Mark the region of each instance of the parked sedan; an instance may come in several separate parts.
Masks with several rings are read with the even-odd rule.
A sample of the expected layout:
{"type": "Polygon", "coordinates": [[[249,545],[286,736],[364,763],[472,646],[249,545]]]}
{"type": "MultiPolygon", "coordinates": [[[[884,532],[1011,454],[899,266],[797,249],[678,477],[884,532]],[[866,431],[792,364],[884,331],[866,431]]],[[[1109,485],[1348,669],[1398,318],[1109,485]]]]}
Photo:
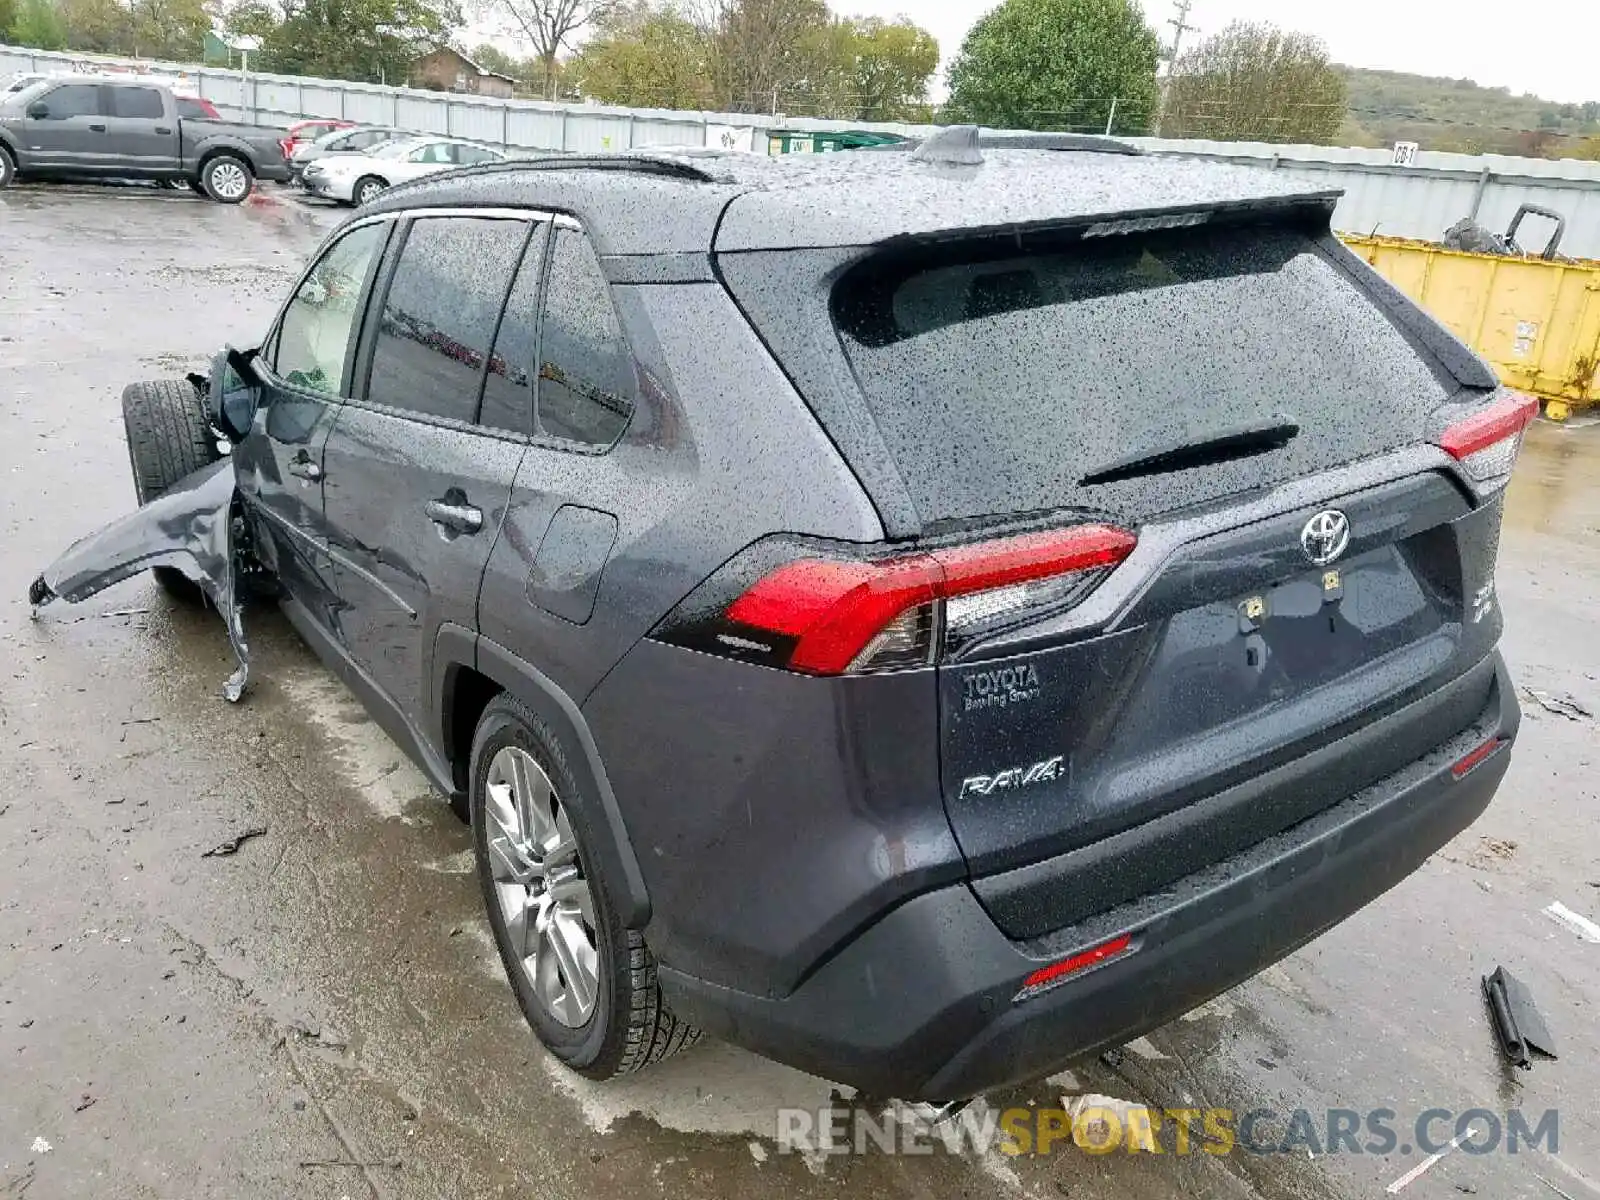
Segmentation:
{"type": "Polygon", "coordinates": [[[302,176],[305,186],[310,193],[353,205],[366,204],[387,187],[451,168],[505,159],[501,152],[476,144],[449,138],[411,138],[386,143],[370,152],[326,157],[310,165],[302,176]]]}
{"type": "Polygon", "coordinates": [[[354,128],[355,122],[338,119],[311,119],[290,124],[279,144],[286,162],[291,159],[296,148],[334,130],[354,128]]]}
{"type": "Polygon", "coordinates": [[[323,134],[311,142],[302,142],[296,146],[289,160],[291,177],[298,180],[310,164],[326,156],[365,153],[389,141],[414,138],[415,134],[391,127],[360,127],[353,129],[335,130],[323,134]]]}

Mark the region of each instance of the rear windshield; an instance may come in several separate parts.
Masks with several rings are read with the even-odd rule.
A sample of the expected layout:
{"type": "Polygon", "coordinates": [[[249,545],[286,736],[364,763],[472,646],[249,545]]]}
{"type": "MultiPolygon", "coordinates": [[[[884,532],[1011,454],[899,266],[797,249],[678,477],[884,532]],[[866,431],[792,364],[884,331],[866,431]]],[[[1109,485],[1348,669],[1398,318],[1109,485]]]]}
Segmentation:
{"type": "MultiPolygon", "coordinates": [[[[844,276],[832,292],[833,321],[863,394],[924,520],[954,519],[1101,502],[1083,477],[1140,452],[1165,450],[1244,426],[1287,417],[1303,430],[1259,481],[1330,466],[1415,439],[1421,417],[1450,393],[1432,364],[1303,230],[1257,226],[1187,230],[1041,243],[1029,251],[1007,244],[879,255],[844,276]]],[[[1174,474],[1166,483],[1181,490],[1195,471],[1174,474]]]]}

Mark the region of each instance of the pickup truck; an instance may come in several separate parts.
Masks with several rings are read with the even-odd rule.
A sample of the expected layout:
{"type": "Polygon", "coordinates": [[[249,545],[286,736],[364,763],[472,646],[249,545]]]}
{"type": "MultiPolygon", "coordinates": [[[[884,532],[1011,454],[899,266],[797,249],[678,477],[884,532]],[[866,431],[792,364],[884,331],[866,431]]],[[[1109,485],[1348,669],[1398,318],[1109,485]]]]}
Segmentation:
{"type": "Polygon", "coordinates": [[[75,80],[52,77],[0,97],[0,188],[22,175],[186,181],[217,203],[239,203],[249,194],[256,178],[287,182],[290,173],[278,142],[281,129],[186,118],[170,87],[146,80],[75,80]]]}

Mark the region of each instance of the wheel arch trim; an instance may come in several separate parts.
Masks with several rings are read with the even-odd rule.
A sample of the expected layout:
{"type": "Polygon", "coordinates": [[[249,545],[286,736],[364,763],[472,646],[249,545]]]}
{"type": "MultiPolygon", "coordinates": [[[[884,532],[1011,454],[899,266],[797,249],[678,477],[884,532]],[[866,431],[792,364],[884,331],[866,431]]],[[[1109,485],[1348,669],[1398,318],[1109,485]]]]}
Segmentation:
{"type": "Polygon", "coordinates": [[[492,640],[451,625],[440,630],[432,673],[437,699],[436,720],[442,737],[449,704],[447,688],[456,667],[471,666],[528,707],[561,741],[579,786],[599,804],[590,828],[601,844],[593,848],[625,929],[642,929],[652,916],[645,881],[590,726],[575,701],[548,676],[492,640]]]}

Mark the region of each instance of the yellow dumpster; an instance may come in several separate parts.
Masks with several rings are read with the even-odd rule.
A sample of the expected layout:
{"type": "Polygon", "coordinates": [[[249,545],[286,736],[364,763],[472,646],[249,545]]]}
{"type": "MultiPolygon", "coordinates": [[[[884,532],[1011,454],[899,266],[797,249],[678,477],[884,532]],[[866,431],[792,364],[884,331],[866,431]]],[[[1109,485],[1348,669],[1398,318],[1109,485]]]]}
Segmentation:
{"type": "Polygon", "coordinates": [[[1565,420],[1575,408],[1600,401],[1596,367],[1600,357],[1600,261],[1554,261],[1461,251],[1422,241],[1380,236],[1341,235],[1344,241],[1378,271],[1493,364],[1504,385],[1539,396],[1550,419],[1565,420]]]}

